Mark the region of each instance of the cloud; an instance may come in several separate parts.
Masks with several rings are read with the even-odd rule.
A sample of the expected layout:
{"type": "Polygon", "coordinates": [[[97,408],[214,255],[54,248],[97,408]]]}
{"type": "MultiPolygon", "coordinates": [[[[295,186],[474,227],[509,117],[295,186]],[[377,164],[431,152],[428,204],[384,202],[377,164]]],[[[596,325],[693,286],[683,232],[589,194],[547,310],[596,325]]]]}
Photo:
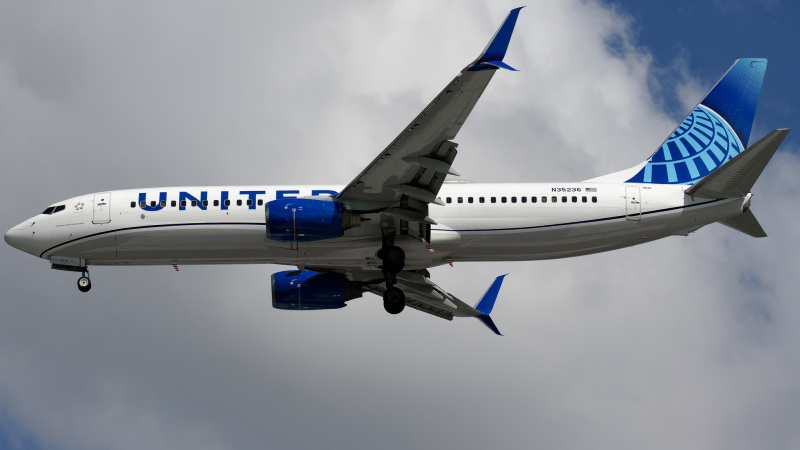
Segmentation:
{"type": "MultiPolygon", "coordinates": [[[[2,429],[48,448],[309,448],[620,447],[793,448],[798,444],[799,371],[795,264],[797,204],[798,149],[787,148],[777,155],[754,190],[753,210],[771,237],[757,241],[716,224],[689,236],[583,258],[523,263],[464,263],[432,270],[435,281],[467,302],[475,301],[497,274],[510,272],[493,316],[506,338],[494,338],[476,321],[464,319],[450,323],[411,311],[394,318],[385,314],[377,297],[368,296],[339,311],[295,313],[272,310],[269,295],[270,266],[94,268],[92,293],[78,294],[73,274],[47,270],[46,263],[1,245],[4,295],[0,307],[0,394],[2,429]]],[[[0,21],[0,148],[5,230],[60,198],[106,189],[162,185],[348,183],[484,45],[513,4],[444,2],[376,3],[352,2],[281,5],[173,3],[117,5],[15,5],[0,21]]],[[[636,41],[631,17],[596,2],[544,2],[523,10],[506,61],[522,71],[498,73],[461,133],[457,168],[470,180],[527,182],[584,179],[632,166],[647,157],[675,127],[674,116],[651,91],[656,73],[652,56],[636,41]]],[[[659,95],[702,91],[690,73],[683,73],[659,95]]]]}

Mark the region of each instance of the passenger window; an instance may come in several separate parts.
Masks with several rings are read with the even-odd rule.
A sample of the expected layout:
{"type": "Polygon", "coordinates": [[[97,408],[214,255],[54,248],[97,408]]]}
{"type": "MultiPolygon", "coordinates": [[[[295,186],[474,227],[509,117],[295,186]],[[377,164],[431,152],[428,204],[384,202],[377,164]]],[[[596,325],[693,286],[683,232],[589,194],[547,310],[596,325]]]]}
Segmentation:
{"type": "Polygon", "coordinates": [[[526,203],[527,201],[527,197],[523,197],[525,196],[521,197],[521,201],[522,203],[526,203]]]}
{"type": "Polygon", "coordinates": [[[512,198],[511,196],[511,203],[516,203],[517,201],[517,197],[513,196],[512,198]]]}
{"type": "Polygon", "coordinates": [[[463,203],[463,197],[458,197],[457,199],[457,203],[463,203]]]}
{"type": "Polygon", "coordinates": [[[195,200],[191,201],[191,205],[192,207],[196,207],[197,206],[197,202],[198,201],[195,200]]]}
{"type": "Polygon", "coordinates": [[[537,203],[537,198],[536,196],[532,196],[531,199],[531,203],[537,203]]]}
{"type": "Polygon", "coordinates": [[[483,203],[485,202],[485,198],[483,197],[479,197],[479,203],[483,203]]]}
{"type": "Polygon", "coordinates": [[[546,196],[542,196],[542,203],[547,203],[547,198],[546,196]]]}
{"type": "Polygon", "coordinates": [[[136,204],[135,200],[134,202],[133,200],[131,203],[131,208],[135,208],[136,204]]]}
{"type": "Polygon", "coordinates": [[[187,203],[185,202],[187,201],[183,200],[180,202],[180,206],[185,208],[187,203]]]}
{"type": "Polygon", "coordinates": [[[258,199],[257,204],[259,205],[257,206],[262,206],[263,204],[263,199],[258,199]]]}
{"type": "Polygon", "coordinates": [[[252,201],[253,203],[252,199],[248,199],[246,202],[247,206],[251,206],[253,204],[252,201]]]}
{"type": "Polygon", "coordinates": [[[577,203],[577,196],[573,196],[572,198],[572,202],[575,203],[577,203]]]}
{"type": "Polygon", "coordinates": [[[177,201],[173,200],[171,202],[171,207],[176,207],[177,205],[177,201]]]}
{"type": "Polygon", "coordinates": [[[452,203],[452,199],[451,197],[447,197],[446,199],[446,203],[448,204],[452,203]]]}
{"type": "Polygon", "coordinates": [[[208,205],[208,201],[206,200],[202,200],[202,205],[203,207],[207,207],[208,205]]]}
{"type": "Polygon", "coordinates": [[[145,201],[141,201],[140,203],[140,207],[143,208],[147,207],[146,206],[146,202],[145,201]]]}
{"type": "Polygon", "coordinates": [[[215,207],[218,206],[219,206],[219,200],[214,200],[214,203],[213,203],[215,207]]]}
{"type": "Polygon", "coordinates": [[[468,197],[468,203],[471,203],[469,204],[473,203],[473,197],[468,197]]]}
{"type": "Polygon", "coordinates": [[[224,205],[226,206],[230,206],[230,200],[225,199],[227,200],[224,201],[224,205]]]}
{"type": "Polygon", "coordinates": [[[562,196],[562,202],[565,203],[568,201],[567,196],[562,196]]]}
{"type": "Polygon", "coordinates": [[[586,196],[582,196],[582,201],[583,203],[587,203],[587,198],[586,196]]]}
{"type": "Polygon", "coordinates": [[[506,203],[507,201],[507,197],[501,197],[501,201],[502,203],[506,203]]]}
{"type": "Polygon", "coordinates": [[[237,201],[237,206],[242,206],[242,200],[240,199],[238,200],[237,201]]]}
{"type": "Polygon", "coordinates": [[[496,203],[496,197],[491,197],[490,199],[491,203],[496,203]]]}
{"type": "Polygon", "coordinates": [[[156,207],[156,201],[151,201],[150,204],[151,207],[156,207]]]}
{"type": "Polygon", "coordinates": [[[160,202],[160,206],[163,208],[164,207],[166,207],[166,202],[167,204],[166,200],[164,200],[160,202]]]}
{"type": "Polygon", "coordinates": [[[597,203],[597,198],[598,197],[594,196],[592,198],[592,203],[597,203]]]}
{"type": "Polygon", "coordinates": [[[551,200],[553,203],[557,203],[558,199],[557,196],[552,196],[551,200]]]}

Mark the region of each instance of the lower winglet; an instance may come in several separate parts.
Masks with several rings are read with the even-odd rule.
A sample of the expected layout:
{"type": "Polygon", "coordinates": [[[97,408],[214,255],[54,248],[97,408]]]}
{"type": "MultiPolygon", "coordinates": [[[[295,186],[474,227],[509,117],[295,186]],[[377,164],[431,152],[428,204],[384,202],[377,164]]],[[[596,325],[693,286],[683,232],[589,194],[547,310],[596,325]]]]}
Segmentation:
{"type": "Polygon", "coordinates": [[[479,320],[491,330],[496,334],[500,336],[503,336],[499,331],[498,329],[492,320],[489,315],[480,315],[482,316],[477,316],[475,317],[479,320]]]}

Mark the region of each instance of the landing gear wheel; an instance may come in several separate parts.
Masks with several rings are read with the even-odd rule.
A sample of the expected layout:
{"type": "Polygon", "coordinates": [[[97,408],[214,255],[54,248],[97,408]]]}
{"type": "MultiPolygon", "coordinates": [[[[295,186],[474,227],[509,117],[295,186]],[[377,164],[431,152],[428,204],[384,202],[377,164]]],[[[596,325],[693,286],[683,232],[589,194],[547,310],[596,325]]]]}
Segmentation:
{"type": "Polygon", "coordinates": [[[384,307],[386,311],[390,314],[398,314],[403,311],[405,304],[405,297],[404,293],[399,288],[391,287],[385,291],[383,295],[384,301],[384,307]]]}
{"type": "Polygon", "coordinates": [[[379,251],[378,255],[383,261],[383,269],[394,274],[401,272],[404,268],[405,254],[401,247],[395,246],[388,246],[379,251]]]}
{"type": "Polygon", "coordinates": [[[88,292],[91,288],[91,282],[89,278],[85,276],[81,276],[77,282],[78,288],[81,292],[88,292]]]}

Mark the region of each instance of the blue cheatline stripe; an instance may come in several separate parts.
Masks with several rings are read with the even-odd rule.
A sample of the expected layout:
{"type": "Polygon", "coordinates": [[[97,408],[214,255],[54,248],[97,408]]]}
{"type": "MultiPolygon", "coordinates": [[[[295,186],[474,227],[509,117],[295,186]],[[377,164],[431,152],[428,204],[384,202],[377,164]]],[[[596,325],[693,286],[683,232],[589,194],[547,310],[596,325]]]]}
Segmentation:
{"type": "Polygon", "coordinates": [[[153,228],[182,227],[180,226],[203,226],[236,225],[259,226],[265,227],[267,223],[237,222],[202,222],[200,223],[188,223],[170,224],[152,225],[131,227],[109,230],[88,235],[63,242],[51,247],[40,253],[39,258],[43,257],[44,254],[64,245],[82,240],[108,234],[134,230],[153,228]]]}
{"type": "MultiPolygon", "coordinates": [[[[544,225],[524,227],[502,228],[486,229],[444,229],[432,228],[432,231],[461,232],[480,232],[503,231],[512,231],[532,229],[550,228],[555,227],[601,222],[614,220],[625,219],[628,215],[623,215],[619,216],[614,216],[605,218],[555,224],[544,225]]],[[[728,199],[718,199],[705,202],[663,209],[641,213],[642,216],[682,209],[686,209],[698,206],[706,205],[722,201],[728,199]]]]}
{"type": "MultiPolygon", "coordinates": [[[[172,224],[152,225],[132,227],[109,230],[81,237],[63,242],[51,247],[40,253],[39,257],[59,247],[78,241],[95,237],[102,235],[127,231],[142,229],[193,226],[255,226],[266,227],[266,222],[257,223],[249,222],[202,222],[200,223],[186,223],[172,224]]],[[[439,231],[468,232],[509,231],[532,229],[547,228],[571,225],[592,223],[626,218],[626,215],[598,219],[547,225],[511,228],[483,229],[459,230],[446,230],[433,228],[432,230],[439,231]]],[[[721,201],[726,199],[719,199],[706,202],[669,208],[641,213],[642,216],[681,209],[687,209],[693,207],[705,205],[721,201]]]]}

